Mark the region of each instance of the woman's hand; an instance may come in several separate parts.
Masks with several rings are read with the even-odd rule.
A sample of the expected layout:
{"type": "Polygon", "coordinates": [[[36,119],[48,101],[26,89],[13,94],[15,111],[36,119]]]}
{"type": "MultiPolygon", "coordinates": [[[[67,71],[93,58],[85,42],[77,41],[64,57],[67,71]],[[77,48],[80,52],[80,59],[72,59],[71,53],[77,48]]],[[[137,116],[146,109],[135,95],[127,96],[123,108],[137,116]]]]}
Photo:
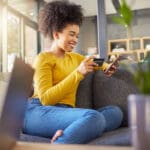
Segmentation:
{"type": "Polygon", "coordinates": [[[95,58],[95,56],[91,56],[82,61],[80,65],[79,65],[77,69],[79,73],[80,72],[82,75],[86,75],[86,74],[94,71],[94,67],[98,65],[94,62],[93,63],[93,58],[95,58]]]}
{"type": "Polygon", "coordinates": [[[104,72],[105,75],[108,76],[112,76],[112,73],[113,75],[116,70],[118,68],[114,65],[109,64],[112,66],[108,66],[110,67],[105,71],[104,72]]]}
{"type": "Polygon", "coordinates": [[[115,74],[113,73],[117,70],[118,64],[118,60],[117,60],[111,64],[110,63],[104,72],[104,74],[108,76],[112,76],[112,74],[115,74]]]}

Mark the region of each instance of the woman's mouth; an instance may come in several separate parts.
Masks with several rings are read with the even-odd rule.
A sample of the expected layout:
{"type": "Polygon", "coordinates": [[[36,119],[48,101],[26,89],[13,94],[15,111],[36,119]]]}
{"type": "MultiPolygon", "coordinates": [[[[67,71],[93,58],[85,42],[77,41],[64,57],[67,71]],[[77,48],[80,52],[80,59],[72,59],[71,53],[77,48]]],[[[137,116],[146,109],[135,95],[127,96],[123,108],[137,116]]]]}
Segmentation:
{"type": "Polygon", "coordinates": [[[69,43],[70,47],[73,49],[74,48],[76,44],[74,43],[69,43]]]}

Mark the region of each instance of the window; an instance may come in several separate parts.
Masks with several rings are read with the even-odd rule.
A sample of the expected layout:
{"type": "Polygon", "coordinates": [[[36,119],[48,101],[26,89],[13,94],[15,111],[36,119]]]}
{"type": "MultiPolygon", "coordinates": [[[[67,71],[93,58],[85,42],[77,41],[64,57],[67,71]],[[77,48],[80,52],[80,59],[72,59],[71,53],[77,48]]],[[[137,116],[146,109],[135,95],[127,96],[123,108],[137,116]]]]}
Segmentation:
{"type": "Polygon", "coordinates": [[[0,72],[2,69],[2,6],[0,2],[0,72]]]}
{"type": "Polygon", "coordinates": [[[12,68],[14,61],[15,56],[20,56],[20,42],[21,44],[20,39],[20,21],[18,17],[14,15],[9,12],[7,18],[7,48],[8,64],[8,71],[10,72],[12,68]]]}
{"type": "Polygon", "coordinates": [[[41,36],[42,42],[42,50],[49,50],[50,47],[52,42],[50,38],[46,37],[45,38],[42,34],[41,36]]]}
{"type": "Polygon", "coordinates": [[[38,4],[36,0],[8,0],[8,5],[10,6],[21,13],[26,16],[30,19],[37,22],[38,6],[38,4]]]}
{"type": "Polygon", "coordinates": [[[32,64],[33,64],[33,61],[35,57],[37,54],[37,31],[34,29],[26,25],[25,28],[25,59],[27,63],[32,64]]]}
{"type": "Polygon", "coordinates": [[[24,59],[29,63],[32,63],[34,58],[38,51],[40,51],[40,40],[38,43],[39,35],[37,31],[37,16],[39,1],[35,0],[0,0],[0,71],[5,72],[10,72],[13,66],[13,64],[15,56],[18,56],[24,59]]]}

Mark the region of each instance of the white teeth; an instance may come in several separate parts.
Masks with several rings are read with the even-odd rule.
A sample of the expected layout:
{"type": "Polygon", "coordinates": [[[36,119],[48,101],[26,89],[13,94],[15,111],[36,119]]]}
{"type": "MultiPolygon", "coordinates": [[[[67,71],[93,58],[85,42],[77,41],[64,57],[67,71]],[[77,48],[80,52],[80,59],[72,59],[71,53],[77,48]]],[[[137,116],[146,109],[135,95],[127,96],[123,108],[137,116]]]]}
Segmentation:
{"type": "Polygon", "coordinates": [[[74,44],[70,44],[71,47],[74,47],[74,44]]]}

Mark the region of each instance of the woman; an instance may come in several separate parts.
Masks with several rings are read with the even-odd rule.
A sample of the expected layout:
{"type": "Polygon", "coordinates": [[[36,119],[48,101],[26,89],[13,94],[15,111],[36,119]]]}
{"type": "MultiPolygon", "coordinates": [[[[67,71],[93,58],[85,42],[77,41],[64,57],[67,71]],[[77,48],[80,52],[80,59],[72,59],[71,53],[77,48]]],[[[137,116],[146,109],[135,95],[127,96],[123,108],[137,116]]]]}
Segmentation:
{"type": "MultiPolygon", "coordinates": [[[[76,94],[77,89],[80,82],[88,73],[94,71],[94,67],[98,65],[92,61],[94,57],[92,56],[88,58],[76,53],[72,52],[74,48],[78,41],[79,32],[83,17],[82,10],[81,6],[71,3],[67,1],[52,1],[54,2],[47,3],[40,12],[39,25],[39,29],[44,36],[48,37],[52,40],[52,44],[48,52],[41,52],[37,57],[34,64],[35,71],[34,82],[34,93],[31,100],[29,101],[24,121],[24,132],[29,134],[52,138],[53,143],[66,143],[73,144],[86,143],[95,138],[101,135],[103,132],[112,130],[120,126],[122,119],[122,112],[118,107],[114,106],[109,106],[102,108],[98,110],[86,109],[75,108],[76,94]]],[[[106,75],[111,75],[115,71],[115,67],[113,65],[106,75]]],[[[105,62],[101,68],[103,70],[107,69],[108,65],[105,62]]]]}

